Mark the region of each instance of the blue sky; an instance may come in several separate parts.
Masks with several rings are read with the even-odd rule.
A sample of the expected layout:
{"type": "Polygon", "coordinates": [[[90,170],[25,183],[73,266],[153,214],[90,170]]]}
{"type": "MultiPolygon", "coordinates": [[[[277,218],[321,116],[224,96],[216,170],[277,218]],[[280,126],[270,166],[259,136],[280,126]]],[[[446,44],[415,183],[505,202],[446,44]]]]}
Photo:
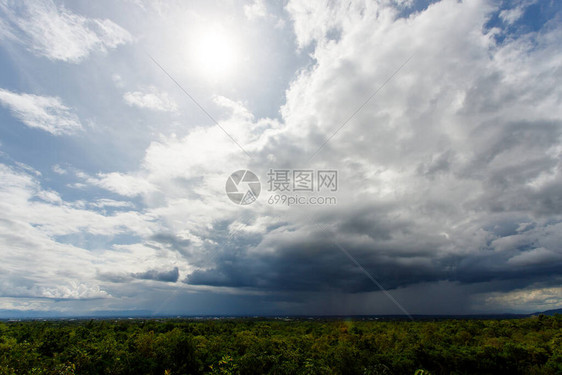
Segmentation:
{"type": "Polygon", "coordinates": [[[560,3],[554,0],[488,1],[262,1],[22,1],[0,0],[0,300],[0,316],[124,314],[347,314],[529,312],[562,306],[562,209],[561,168],[562,28],[560,3]],[[272,204],[266,182],[270,170],[338,171],[337,204],[291,206],[272,204]],[[224,187],[232,171],[253,170],[263,183],[259,198],[243,207],[230,201],[224,187]]]}

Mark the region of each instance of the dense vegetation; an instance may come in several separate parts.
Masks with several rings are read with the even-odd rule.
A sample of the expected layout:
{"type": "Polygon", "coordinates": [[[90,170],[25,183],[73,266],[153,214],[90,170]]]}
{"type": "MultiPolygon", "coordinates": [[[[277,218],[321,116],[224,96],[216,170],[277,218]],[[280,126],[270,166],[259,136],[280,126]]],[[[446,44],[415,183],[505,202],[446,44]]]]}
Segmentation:
{"type": "Polygon", "coordinates": [[[332,321],[232,320],[121,320],[0,322],[0,374],[273,374],[412,374],[417,373],[446,374],[562,374],[562,314],[552,317],[542,316],[517,320],[447,320],[434,322],[428,321],[332,321]]]}

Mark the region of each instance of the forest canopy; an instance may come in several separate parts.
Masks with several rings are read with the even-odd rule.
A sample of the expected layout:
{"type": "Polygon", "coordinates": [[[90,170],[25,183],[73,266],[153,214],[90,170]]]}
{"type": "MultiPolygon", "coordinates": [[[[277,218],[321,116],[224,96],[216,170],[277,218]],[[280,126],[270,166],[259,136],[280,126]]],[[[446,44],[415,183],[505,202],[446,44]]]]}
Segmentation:
{"type": "Polygon", "coordinates": [[[206,320],[168,319],[41,321],[0,322],[0,374],[303,374],[429,374],[562,374],[562,315],[541,316],[522,319],[484,320],[399,321],[324,320],[236,319],[206,320]]]}

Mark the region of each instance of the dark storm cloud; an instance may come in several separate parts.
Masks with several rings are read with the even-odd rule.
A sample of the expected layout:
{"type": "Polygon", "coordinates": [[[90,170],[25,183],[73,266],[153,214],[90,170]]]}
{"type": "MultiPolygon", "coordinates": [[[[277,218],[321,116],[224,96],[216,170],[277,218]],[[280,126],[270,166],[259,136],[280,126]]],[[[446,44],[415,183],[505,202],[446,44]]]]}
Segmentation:
{"type": "Polygon", "coordinates": [[[389,217],[384,214],[393,208],[378,205],[376,206],[358,207],[352,216],[348,217],[346,221],[338,222],[338,232],[349,234],[366,235],[375,240],[390,240],[398,232],[404,233],[409,231],[413,223],[400,218],[389,217]]]}
{"type": "MultiPolygon", "coordinates": [[[[189,284],[236,287],[249,287],[275,291],[317,291],[336,290],[355,293],[379,290],[337,247],[328,243],[324,244],[318,243],[314,249],[309,243],[297,248],[278,248],[275,256],[263,256],[241,257],[223,263],[219,259],[214,269],[194,271],[186,280],[189,284]]],[[[506,263],[505,256],[448,257],[438,260],[420,259],[419,262],[411,259],[382,257],[377,254],[377,249],[360,249],[351,247],[348,250],[357,261],[388,290],[424,282],[441,281],[455,281],[468,284],[504,280],[514,280],[518,282],[511,287],[525,286],[555,275],[562,275],[562,259],[554,263],[515,267],[506,263]]]]}
{"type": "Polygon", "coordinates": [[[166,282],[176,282],[179,277],[179,270],[176,266],[174,269],[168,271],[148,270],[144,272],[132,274],[132,277],[139,279],[152,280],[166,282]]]}
{"type": "Polygon", "coordinates": [[[460,230],[449,234],[454,240],[439,233],[428,232],[435,229],[426,225],[427,233],[420,232],[415,217],[397,219],[391,215],[395,207],[388,205],[365,206],[346,217],[342,213],[328,231],[303,222],[303,227],[308,228],[306,237],[301,237],[292,229],[272,240],[265,238],[256,246],[247,242],[244,234],[234,235],[230,244],[213,255],[212,266],[193,271],[185,280],[188,284],[234,287],[254,288],[266,291],[335,291],[357,293],[379,290],[337,246],[342,245],[367,271],[387,289],[392,289],[430,282],[456,282],[462,284],[490,283],[505,280],[510,281],[513,289],[530,285],[562,274],[562,258],[556,232],[562,225],[555,222],[528,222],[528,217],[523,215],[492,220],[488,218],[481,223],[482,241],[473,242],[460,230]],[[455,245],[455,239],[459,244],[465,241],[471,248],[450,250],[455,245]],[[364,243],[357,242],[357,238],[367,238],[364,243]],[[544,246],[553,250],[536,250],[544,246]]]}
{"type": "Polygon", "coordinates": [[[179,269],[176,267],[170,270],[160,270],[150,269],[143,272],[129,273],[128,274],[122,273],[102,273],[98,272],[97,277],[100,281],[102,281],[119,284],[130,283],[135,279],[146,280],[150,280],[173,283],[177,281],[179,277],[179,269]]]}

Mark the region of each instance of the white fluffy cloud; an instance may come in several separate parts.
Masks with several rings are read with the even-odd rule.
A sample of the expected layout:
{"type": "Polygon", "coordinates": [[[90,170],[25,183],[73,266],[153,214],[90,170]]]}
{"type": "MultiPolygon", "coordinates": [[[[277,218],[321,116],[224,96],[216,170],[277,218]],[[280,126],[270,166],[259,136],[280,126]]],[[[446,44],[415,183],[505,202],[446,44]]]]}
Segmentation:
{"type": "Polygon", "coordinates": [[[499,12],[499,16],[506,24],[511,25],[521,18],[524,13],[525,9],[531,5],[535,4],[538,0],[518,0],[512,2],[512,8],[505,9],[499,12]]]}
{"type": "Polygon", "coordinates": [[[147,92],[139,91],[126,92],[123,97],[125,101],[128,105],[158,111],[174,112],[178,109],[177,105],[173,99],[166,93],[160,91],[153,87],[146,91],[147,92]]]}
{"type": "Polygon", "coordinates": [[[263,0],[252,0],[254,1],[250,4],[244,6],[244,12],[247,18],[251,20],[257,18],[263,18],[267,16],[267,9],[265,4],[263,0]]]}
{"type": "Polygon", "coordinates": [[[530,313],[552,309],[557,309],[562,303],[562,288],[558,287],[542,287],[534,285],[528,288],[515,290],[505,293],[492,293],[484,298],[489,305],[503,306],[505,308],[513,309],[515,311],[525,311],[530,313]]]}
{"type": "MultiPolygon", "coordinates": [[[[130,210],[131,204],[110,200],[100,200],[90,206],[94,208],[120,208],[118,212],[106,214],[84,208],[80,202],[66,202],[56,193],[41,188],[37,175],[19,167],[10,167],[0,163],[0,244],[3,262],[0,266],[0,297],[36,298],[80,300],[112,297],[106,286],[98,278],[98,268],[134,272],[146,272],[146,265],[154,264],[154,268],[162,268],[162,263],[150,261],[138,265],[140,257],[153,258],[156,249],[139,247],[127,250],[126,262],[118,247],[86,250],[80,242],[71,241],[72,237],[94,236],[109,238],[119,235],[138,236],[145,239],[160,230],[152,215],[130,210]]],[[[166,266],[170,263],[161,251],[158,258],[166,266]]],[[[0,308],[5,308],[3,298],[0,298],[0,308]]]]}
{"type": "Polygon", "coordinates": [[[30,94],[19,94],[4,89],[0,89],[0,102],[6,107],[10,109],[13,115],[29,127],[42,129],[54,135],[71,134],[83,128],[78,117],[72,110],[63,104],[60,98],[34,95],[30,94]]]}
{"type": "Polygon", "coordinates": [[[132,40],[131,35],[124,29],[108,19],[102,19],[88,18],[74,13],[50,0],[33,1],[29,0],[22,1],[2,0],[0,4],[0,10],[7,19],[3,23],[3,29],[9,28],[0,34],[3,38],[15,39],[22,43],[33,52],[53,60],[60,60],[73,63],[77,63],[86,57],[93,51],[105,51],[109,48],[115,48],[132,40]]]}
{"type": "Polygon", "coordinates": [[[88,183],[102,188],[126,197],[134,197],[142,194],[146,194],[154,190],[154,188],[146,178],[142,176],[137,176],[115,172],[105,174],[101,173],[94,177],[84,176],[88,183]]]}

